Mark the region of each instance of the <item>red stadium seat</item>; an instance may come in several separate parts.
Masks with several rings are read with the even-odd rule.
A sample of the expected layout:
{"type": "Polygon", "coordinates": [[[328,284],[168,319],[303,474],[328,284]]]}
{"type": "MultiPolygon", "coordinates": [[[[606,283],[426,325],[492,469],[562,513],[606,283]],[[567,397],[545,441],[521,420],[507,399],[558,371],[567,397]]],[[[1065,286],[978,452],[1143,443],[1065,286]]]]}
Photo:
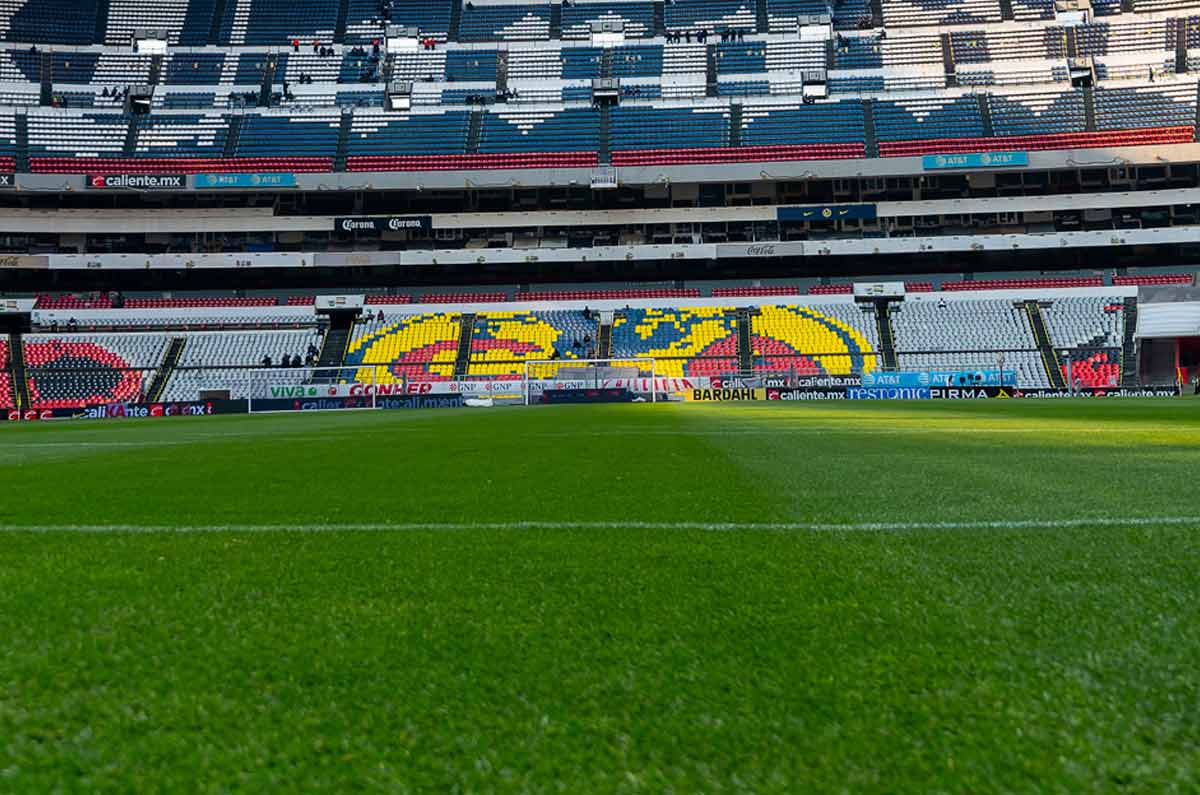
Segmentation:
{"type": "Polygon", "coordinates": [[[990,151],[1076,149],[1189,143],[1193,141],[1195,128],[1191,126],[1094,132],[1047,134],[1004,137],[957,139],[941,139],[879,142],[881,157],[919,156],[929,154],[948,154],[990,151]]]}
{"type": "Polygon", "coordinates": [[[541,168],[590,168],[598,165],[598,154],[594,152],[551,152],[545,153],[443,155],[413,156],[361,156],[348,158],[346,170],[352,172],[375,171],[415,171],[541,168]]]}
{"type": "Polygon", "coordinates": [[[333,158],[320,157],[242,158],[122,158],[75,157],[30,157],[30,170],[34,173],[96,174],[197,173],[288,172],[296,173],[331,172],[333,167],[333,158]]]}

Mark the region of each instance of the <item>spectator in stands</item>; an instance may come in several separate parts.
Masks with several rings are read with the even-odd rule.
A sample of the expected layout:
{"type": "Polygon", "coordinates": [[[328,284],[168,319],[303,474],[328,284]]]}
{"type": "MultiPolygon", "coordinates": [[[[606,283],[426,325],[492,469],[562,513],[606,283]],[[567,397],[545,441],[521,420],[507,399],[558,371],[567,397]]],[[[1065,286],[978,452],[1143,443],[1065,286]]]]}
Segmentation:
{"type": "Polygon", "coordinates": [[[307,352],[308,356],[314,358],[319,355],[319,351],[314,344],[310,343],[308,346],[307,352]]]}
{"type": "Polygon", "coordinates": [[[948,306],[944,298],[940,298],[937,305],[939,309],[944,309],[948,306]]]}
{"type": "Polygon", "coordinates": [[[320,45],[318,41],[312,41],[312,50],[314,54],[319,54],[320,49],[320,45]]]}
{"type": "Polygon", "coordinates": [[[299,40],[294,38],[291,43],[292,43],[293,52],[298,53],[300,49],[300,45],[299,40]]]}
{"type": "Polygon", "coordinates": [[[74,317],[70,317],[67,324],[68,331],[73,332],[77,330],[78,325],[77,321],[74,317]]]}
{"type": "Polygon", "coordinates": [[[297,354],[292,357],[292,366],[297,368],[302,366],[302,360],[300,355],[297,354]]]}
{"type": "Polygon", "coordinates": [[[263,357],[262,362],[263,367],[268,368],[272,366],[272,357],[268,354],[263,357]]]}

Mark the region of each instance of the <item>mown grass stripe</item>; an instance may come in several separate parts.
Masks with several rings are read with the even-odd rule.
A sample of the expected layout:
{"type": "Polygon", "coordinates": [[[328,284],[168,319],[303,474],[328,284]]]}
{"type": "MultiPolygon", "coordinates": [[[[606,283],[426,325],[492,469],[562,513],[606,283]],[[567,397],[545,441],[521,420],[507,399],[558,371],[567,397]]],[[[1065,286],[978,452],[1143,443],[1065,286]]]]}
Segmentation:
{"type": "Polygon", "coordinates": [[[619,529],[652,530],[696,530],[718,532],[790,531],[809,532],[893,532],[915,530],[949,530],[1064,529],[1082,527],[1116,527],[1127,526],[1148,527],[1200,525],[1198,517],[1102,517],[1059,519],[1007,519],[972,521],[931,521],[843,523],[829,522],[678,522],[534,521],[470,523],[454,522],[371,523],[272,525],[238,524],[188,525],[181,526],[122,524],[74,525],[0,525],[0,532],[105,534],[110,533],[210,533],[277,532],[321,533],[366,531],[375,532],[445,532],[519,530],[596,530],[619,529]]]}

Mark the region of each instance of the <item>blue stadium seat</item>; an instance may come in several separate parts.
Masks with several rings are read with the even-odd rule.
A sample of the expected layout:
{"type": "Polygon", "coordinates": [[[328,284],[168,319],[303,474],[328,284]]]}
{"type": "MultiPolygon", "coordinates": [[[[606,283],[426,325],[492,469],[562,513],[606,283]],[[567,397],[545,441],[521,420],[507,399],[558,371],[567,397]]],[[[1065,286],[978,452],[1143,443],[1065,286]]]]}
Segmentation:
{"type": "Polygon", "coordinates": [[[611,112],[610,142],[613,150],[720,147],[728,145],[729,121],[729,109],[658,108],[629,106],[614,108],[611,112]]]}
{"type": "Polygon", "coordinates": [[[347,19],[346,42],[350,44],[369,43],[382,36],[386,23],[417,28],[423,37],[432,37],[442,42],[446,39],[450,25],[452,4],[462,0],[401,0],[393,3],[390,18],[385,20],[380,16],[378,0],[349,0],[347,19]]]}
{"type": "Polygon", "coordinates": [[[882,67],[882,52],[881,41],[877,35],[860,36],[852,35],[843,35],[835,39],[833,51],[833,67],[839,69],[877,69],[882,67]]]}
{"type": "Polygon", "coordinates": [[[663,49],[661,45],[634,45],[614,48],[611,56],[612,70],[612,76],[620,78],[645,77],[658,77],[662,74],[663,66],[663,49]]]}
{"type": "Polygon", "coordinates": [[[597,2],[564,4],[562,11],[562,39],[581,39],[590,37],[591,23],[595,21],[620,20],[623,24],[623,28],[626,38],[637,38],[654,37],[654,3],[644,0],[637,2],[626,0],[618,0],[614,2],[597,2]]]}
{"type": "Polygon", "coordinates": [[[203,46],[209,43],[209,36],[216,5],[215,0],[109,0],[104,37],[105,44],[128,47],[136,30],[161,30],[166,32],[170,44],[178,46],[203,46]]]}
{"type": "Polygon", "coordinates": [[[754,30],[757,24],[755,4],[752,0],[675,0],[665,6],[665,24],[668,29],[692,30],[701,28],[716,31],[727,29],[736,30],[754,30]]]}
{"type": "Polygon", "coordinates": [[[459,154],[465,153],[469,118],[469,112],[456,110],[425,114],[383,114],[355,113],[347,150],[349,156],[391,155],[459,154]]]}
{"type": "Polygon", "coordinates": [[[590,79],[600,77],[603,51],[600,47],[566,47],[561,51],[562,69],[562,79],[590,79]]]}
{"type": "Polygon", "coordinates": [[[765,96],[770,94],[770,83],[766,80],[741,80],[739,81],[720,81],[717,86],[718,96],[731,97],[765,96]]]}
{"type": "Polygon", "coordinates": [[[762,42],[752,42],[748,43],[718,43],[716,53],[718,73],[724,74],[741,73],[762,73],[767,71],[766,64],[766,44],[762,42]]]}
{"type": "Polygon", "coordinates": [[[175,85],[214,85],[220,83],[226,55],[219,52],[171,52],[165,60],[161,77],[161,83],[175,85]]]}
{"type": "Polygon", "coordinates": [[[336,151],[340,122],[340,112],[307,113],[303,116],[247,114],[237,141],[236,157],[333,157],[336,151]]]}
{"type": "Polygon", "coordinates": [[[1197,96],[1196,84],[1192,82],[1178,84],[1150,85],[1124,88],[1100,88],[1095,93],[1096,124],[1099,130],[1116,130],[1149,127],[1167,127],[1190,126],[1195,124],[1197,112],[1196,104],[1197,96]]]}
{"type": "Polygon", "coordinates": [[[87,45],[92,44],[95,34],[98,0],[26,0],[22,2],[8,0],[0,6],[0,30],[5,40],[44,44],[87,45]]]}
{"type": "Polygon", "coordinates": [[[493,50],[453,50],[446,53],[446,79],[454,81],[494,81],[497,73],[497,52],[493,50]]]}
{"type": "Polygon", "coordinates": [[[331,43],[337,18],[337,4],[322,0],[248,0],[227,3],[219,26],[219,44],[287,45],[296,37],[311,51],[311,43],[315,40],[325,44],[331,43]]]}
{"type": "Polygon", "coordinates": [[[229,126],[229,119],[219,114],[161,114],[153,113],[135,121],[138,128],[135,152],[139,157],[222,157],[229,126]]]}
{"type": "Polygon", "coordinates": [[[984,131],[978,103],[973,95],[954,98],[941,98],[902,100],[879,100],[875,103],[874,116],[877,135],[880,140],[907,140],[982,137],[984,131]]]}
{"type": "Polygon", "coordinates": [[[599,116],[596,110],[589,108],[575,108],[556,111],[514,110],[489,110],[483,117],[479,152],[486,153],[588,151],[596,151],[599,146],[599,116]]]}
{"type": "Polygon", "coordinates": [[[742,144],[748,146],[831,143],[856,143],[864,140],[864,114],[862,104],[855,101],[818,103],[809,105],[795,104],[788,106],[764,106],[746,105],[743,110],[742,144]]]}
{"type": "Polygon", "coordinates": [[[234,75],[234,81],[235,85],[255,86],[260,85],[263,81],[267,66],[268,55],[264,52],[245,52],[238,56],[237,66],[234,75]]]}
{"type": "Polygon", "coordinates": [[[87,84],[91,83],[94,77],[97,63],[99,59],[99,53],[93,52],[57,52],[52,54],[51,65],[51,79],[53,83],[87,84]]]}
{"type": "Polygon", "coordinates": [[[988,98],[994,133],[999,136],[1010,136],[1084,131],[1086,123],[1083,93],[1080,89],[1058,92],[1036,92],[1007,95],[993,95],[988,98]]]}
{"type": "Polygon", "coordinates": [[[466,42],[540,40],[550,39],[550,3],[531,3],[512,5],[465,5],[462,13],[458,40],[466,42]]]}

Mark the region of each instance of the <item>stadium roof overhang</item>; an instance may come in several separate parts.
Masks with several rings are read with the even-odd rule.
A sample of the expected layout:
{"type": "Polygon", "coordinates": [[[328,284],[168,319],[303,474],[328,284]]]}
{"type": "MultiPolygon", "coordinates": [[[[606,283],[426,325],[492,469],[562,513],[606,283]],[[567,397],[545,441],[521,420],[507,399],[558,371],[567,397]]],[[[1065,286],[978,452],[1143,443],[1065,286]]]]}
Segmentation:
{"type": "Polygon", "coordinates": [[[1142,339],[1188,337],[1200,336],[1200,301],[1178,301],[1161,303],[1144,303],[1139,306],[1135,337],[1142,339]]]}

